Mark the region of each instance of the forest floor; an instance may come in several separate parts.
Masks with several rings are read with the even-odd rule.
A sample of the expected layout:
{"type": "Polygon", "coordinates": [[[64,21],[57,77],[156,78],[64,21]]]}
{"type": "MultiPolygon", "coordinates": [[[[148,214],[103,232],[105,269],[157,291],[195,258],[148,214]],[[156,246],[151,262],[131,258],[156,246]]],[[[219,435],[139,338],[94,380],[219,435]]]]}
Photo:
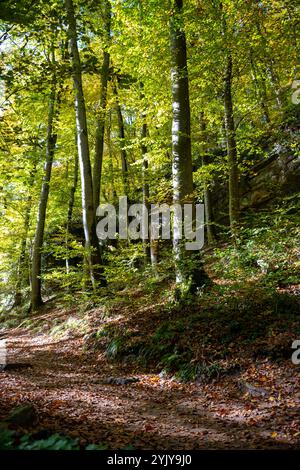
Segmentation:
{"type": "MultiPolygon", "coordinates": [[[[92,352],[85,347],[86,336],[75,328],[65,331],[59,336],[50,333],[49,322],[59,319],[65,323],[75,315],[74,311],[51,309],[41,316],[41,329],[18,328],[6,330],[9,362],[28,362],[33,367],[1,372],[0,405],[0,420],[6,416],[10,410],[20,404],[31,403],[38,412],[38,424],[21,432],[37,434],[45,430],[77,438],[82,446],[88,443],[102,444],[111,449],[119,449],[129,446],[135,449],[157,449],[161,450],[182,449],[300,449],[300,381],[299,366],[293,365],[290,358],[273,359],[245,354],[244,359],[240,357],[241,349],[234,350],[230,360],[232,364],[240,363],[242,367],[232,369],[234,373],[222,374],[207,382],[201,380],[184,383],[169,374],[161,374],[157,368],[143,368],[126,356],[124,360],[109,360],[101,348],[92,352]],[[108,383],[111,378],[137,378],[137,382],[122,384],[108,383]]],[[[148,309],[134,309],[131,319],[134,328],[149,332],[143,338],[149,337],[161,315],[158,308],[148,306],[148,309]]],[[[122,324],[122,316],[119,310],[112,321],[122,324]]],[[[96,310],[89,313],[92,324],[100,312],[96,310]]],[[[199,336],[191,334],[189,341],[199,343],[199,336]]],[[[203,327],[202,335],[208,334],[203,327]]],[[[133,337],[139,336],[136,330],[133,337]]],[[[259,347],[255,342],[254,349],[259,347]]]]}

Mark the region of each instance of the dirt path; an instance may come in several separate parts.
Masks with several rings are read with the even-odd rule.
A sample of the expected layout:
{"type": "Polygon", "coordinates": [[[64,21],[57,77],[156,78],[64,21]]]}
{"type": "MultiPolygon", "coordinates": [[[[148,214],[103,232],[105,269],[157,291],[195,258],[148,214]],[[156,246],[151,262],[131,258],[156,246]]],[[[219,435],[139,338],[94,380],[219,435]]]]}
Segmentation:
{"type": "MultiPolygon", "coordinates": [[[[48,429],[80,439],[82,443],[104,443],[113,449],[130,445],[137,449],[187,449],[300,448],[299,393],[299,376],[288,362],[281,366],[264,363],[257,365],[255,373],[259,379],[264,377],[264,386],[268,392],[267,396],[254,398],[242,393],[236,385],[236,379],[229,377],[215,384],[205,385],[190,385],[162,379],[157,374],[141,375],[136,371],[131,371],[130,377],[137,377],[139,382],[127,385],[109,385],[102,382],[109,377],[126,377],[126,372],[102,359],[93,360],[92,354],[83,353],[82,338],[67,338],[62,341],[57,341],[45,334],[35,334],[24,331],[9,337],[8,344],[9,362],[30,362],[34,367],[17,371],[2,372],[0,376],[0,417],[4,417],[12,407],[25,402],[34,403],[38,411],[39,423],[34,431],[48,429]]],[[[251,373],[250,368],[243,376],[251,373]]]]}

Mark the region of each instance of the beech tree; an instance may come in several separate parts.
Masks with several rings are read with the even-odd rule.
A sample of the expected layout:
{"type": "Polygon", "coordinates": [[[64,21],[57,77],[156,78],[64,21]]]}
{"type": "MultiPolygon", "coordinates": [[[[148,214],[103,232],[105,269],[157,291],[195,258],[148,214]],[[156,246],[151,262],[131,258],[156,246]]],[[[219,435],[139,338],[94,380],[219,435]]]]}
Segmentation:
{"type": "Polygon", "coordinates": [[[244,195],[245,185],[257,164],[262,165],[283,146],[291,156],[296,152],[297,107],[290,99],[297,92],[299,44],[297,27],[300,13],[296,2],[217,1],[143,0],[106,0],[99,2],[81,0],[13,1],[1,1],[0,24],[0,73],[2,82],[0,92],[0,210],[1,286],[16,307],[26,301],[35,309],[56,289],[67,287],[68,296],[99,296],[98,284],[115,283],[120,272],[130,271],[158,279],[164,270],[180,286],[201,286],[207,281],[201,265],[201,253],[188,253],[177,236],[178,225],[175,217],[171,240],[152,240],[150,227],[148,239],[133,242],[120,240],[99,242],[96,232],[96,210],[100,201],[118,206],[118,196],[126,194],[132,203],[144,203],[150,213],[151,204],[204,203],[206,218],[206,240],[211,247],[227,241],[229,232],[235,236],[242,233],[247,202],[244,195]],[[55,25],[55,59],[50,55],[51,25],[55,25]]]}
{"type": "MultiPolygon", "coordinates": [[[[192,165],[191,142],[190,111],[189,86],[186,41],[183,19],[183,0],[175,0],[171,4],[170,39],[172,66],[171,73],[173,118],[172,123],[172,162],[173,184],[173,200],[175,204],[194,203],[194,194],[192,165]]],[[[173,245],[176,264],[176,280],[179,285],[186,281],[189,277],[192,278],[192,283],[200,286],[205,278],[204,271],[200,272],[200,266],[186,269],[185,262],[186,257],[192,255],[186,252],[180,239],[179,234],[181,221],[174,215],[173,241],[173,245]]]]}
{"type": "Polygon", "coordinates": [[[53,69],[52,83],[49,98],[48,118],[46,144],[46,158],[43,181],[41,191],[37,219],[32,258],[31,283],[31,306],[32,310],[36,310],[42,305],[41,280],[41,252],[43,245],[45,225],[47,206],[49,196],[51,176],[53,160],[55,151],[55,147],[57,139],[57,126],[59,99],[58,84],[56,70],[56,64],[54,38],[53,38],[50,52],[51,62],[53,69]]]}
{"type": "Polygon", "coordinates": [[[237,151],[235,131],[235,125],[233,113],[232,94],[232,57],[229,51],[225,60],[224,83],[224,99],[225,121],[227,144],[228,172],[229,170],[229,214],[231,231],[233,235],[236,235],[236,230],[239,219],[240,204],[239,187],[239,176],[237,156],[237,151]]]}
{"type": "Polygon", "coordinates": [[[105,0],[103,8],[104,30],[104,36],[103,59],[101,71],[101,85],[99,107],[97,110],[97,121],[95,141],[95,151],[93,173],[94,204],[95,211],[100,203],[100,192],[104,145],[105,128],[107,95],[107,90],[110,70],[110,55],[108,48],[110,43],[111,25],[111,6],[109,0],[105,0]]]}
{"type": "Polygon", "coordinates": [[[90,277],[93,287],[96,288],[96,281],[100,280],[104,285],[105,281],[102,274],[102,258],[100,252],[99,244],[96,232],[96,225],[93,192],[93,186],[89,147],[85,101],[82,83],[82,70],[77,41],[77,35],[75,14],[73,0],[65,0],[67,14],[68,26],[68,31],[70,43],[72,67],[73,73],[73,81],[75,96],[76,127],[77,131],[77,143],[80,167],[82,194],[83,225],[85,238],[86,257],[90,277]]]}

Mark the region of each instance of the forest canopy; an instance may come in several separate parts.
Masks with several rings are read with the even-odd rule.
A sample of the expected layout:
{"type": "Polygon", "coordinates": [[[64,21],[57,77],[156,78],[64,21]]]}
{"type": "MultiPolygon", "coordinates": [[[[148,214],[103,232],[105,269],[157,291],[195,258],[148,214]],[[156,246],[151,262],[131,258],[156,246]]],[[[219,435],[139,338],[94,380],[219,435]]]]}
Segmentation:
{"type": "MultiPolygon", "coordinates": [[[[82,450],[299,449],[300,281],[300,0],[0,0],[0,450],[82,450]]],[[[129,463],[115,453],[110,463],[129,463]]],[[[162,465],[175,455],[161,454],[162,465]]],[[[128,457],[137,469],[140,457],[128,457]]]]}
{"type": "Polygon", "coordinates": [[[176,217],[173,221],[173,244],[151,239],[150,229],[141,242],[99,242],[96,232],[98,204],[110,203],[118,206],[120,196],[126,195],[130,203],[144,203],[149,210],[152,204],[205,203],[206,244],[211,246],[219,240],[238,240],[245,223],[243,218],[254,202],[295,192],[295,182],[286,177],[270,182],[269,191],[262,195],[249,188],[259,169],[288,152],[293,159],[299,158],[299,6],[297,1],[147,1],[139,0],[67,1],[1,1],[1,162],[1,265],[2,303],[4,308],[29,302],[34,311],[55,289],[92,292],[103,289],[128,262],[142,269],[168,261],[180,287],[196,290],[209,282],[202,265],[201,252],[188,254],[175,239],[176,217]]]}

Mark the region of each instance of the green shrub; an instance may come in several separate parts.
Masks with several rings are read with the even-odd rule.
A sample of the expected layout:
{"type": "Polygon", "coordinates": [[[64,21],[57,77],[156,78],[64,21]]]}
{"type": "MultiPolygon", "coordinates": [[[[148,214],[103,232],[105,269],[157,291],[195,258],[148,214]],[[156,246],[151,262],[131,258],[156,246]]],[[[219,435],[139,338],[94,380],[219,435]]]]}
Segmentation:
{"type": "MultiPolygon", "coordinates": [[[[36,439],[30,434],[25,434],[19,439],[15,431],[10,430],[6,428],[0,428],[0,450],[54,450],[58,451],[75,450],[80,450],[78,439],[73,439],[69,437],[63,436],[57,433],[53,434],[46,438],[42,439],[36,439]]],[[[88,444],[84,450],[106,450],[107,446],[100,444],[88,444]]]]}

